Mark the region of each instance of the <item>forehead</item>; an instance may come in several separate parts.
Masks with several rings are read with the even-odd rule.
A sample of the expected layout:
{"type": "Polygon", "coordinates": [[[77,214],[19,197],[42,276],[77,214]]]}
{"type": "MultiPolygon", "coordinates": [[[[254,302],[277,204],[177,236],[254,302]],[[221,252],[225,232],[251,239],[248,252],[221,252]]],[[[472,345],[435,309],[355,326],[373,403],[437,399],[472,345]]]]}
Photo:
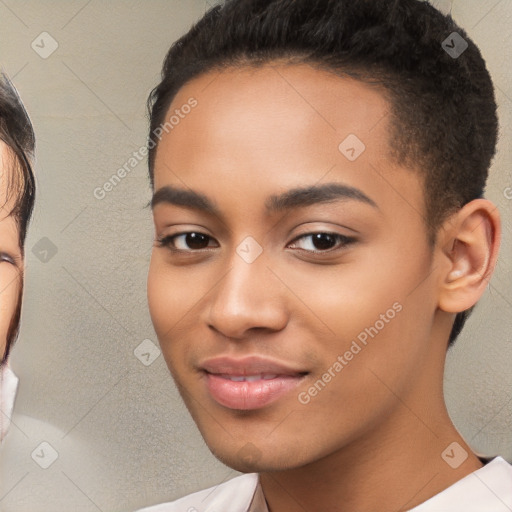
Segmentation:
{"type": "Polygon", "coordinates": [[[391,200],[397,200],[396,186],[413,201],[422,201],[417,174],[394,164],[389,158],[390,140],[390,106],[381,90],[357,81],[306,65],[275,64],[258,67],[230,68],[201,75],[180,89],[169,109],[165,121],[175,118],[171,128],[164,132],[158,148],[155,164],[155,189],[170,183],[196,189],[215,191],[228,183],[232,190],[244,191],[254,196],[256,190],[268,195],[279,189],[325,181],[339,181],[391,200]],[[195,106],[188,109],[192,99],[195,106]],[[397,185],[388,185],[395,179],[397,185]]]}
{"type": "MultiPolygon", "coordinates": [[[[211,143],[222,142],[223,131],[236,127],[236,139],[231,138],[233,146],[241,141],[245,144],[257,137],[257,141],[265,144],[261,151],[277,150],[298,151],[302,138],[315,139],[324,139],[328,136],[332,153],[338,150],[337,140],[350,134],[355,134],[363,141],[371,138],[372,146],[383,154],[388,152],[388,132],[386,122],[379,129],[378,124],[388,116],[389,106],[382,93],[358,81],[337,76],[332,73],[303,64],[297,65],[276,64],[259,67],[230,68],[202,75],[180,89],[169,109],[167,118],[183,109],[191,97],[197,101],[197,105],[187,117],[187,122],[176,126],[170,131],[176,144],[180,143],[179,136],[189,136],[189,130],[200,136],[208,132],[208,137],[219,136],[211,143]]],[[[318,144],[319,153],[325,151],[324,145],[318,144]]]]}

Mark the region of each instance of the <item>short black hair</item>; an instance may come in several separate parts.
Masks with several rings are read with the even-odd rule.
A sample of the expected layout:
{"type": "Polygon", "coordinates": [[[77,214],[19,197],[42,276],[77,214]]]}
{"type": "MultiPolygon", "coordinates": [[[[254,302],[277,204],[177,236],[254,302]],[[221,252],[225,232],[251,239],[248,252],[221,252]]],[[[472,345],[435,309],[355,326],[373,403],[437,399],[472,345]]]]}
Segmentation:
{"type": "MultiPolygon", "coordinates": [[[[428,3],[420,0],[227,0],[224,5],[212,8],[182,37],[172,45],[164,61],[161,83],[152,91],[148,101],[150,119],[149,174],[152,186],[155,160],[158,144],[155,137],[177,92],[188,82],[204,73],[234,67],[257,66],[281,60],[290,63],[305,63],[341,76],[351,77],[380,89],[390,104],[390,158],[419,172],[424,184],[426,232],[433,248],[439,226],[447,217],[472,200],[483,196],[490,165],[496,150],[498,127],[497,110],[493,84],[479,49],[449,15],[445,16],[428,3]]],[[[450,346],[462,328],[472,309],[457,314],[449,339],[450,346]]]]}
{"type": "MultiPolygon", "coordinates": [[[[7,167],[3,173],[7,180],[7,201],[14,197],[14,205],[10,213],[15,219],[18,229],[19,246],[23,255],[28,225],[32,214],[35,198],[35,180],[31,163],[35,148],[35,136],[30,119],[14,86],[5,73],[0,71],[0,140],[6,144],[9,150],[3,159],[3,165],[7,167]]],[[[20,277],[21,284],[16,306],[8,328],[6,350],[0,360],[0,365],[6,361],[12,346],[18,334],[21,309],[23,286],[23,273],[20,277]]]]}

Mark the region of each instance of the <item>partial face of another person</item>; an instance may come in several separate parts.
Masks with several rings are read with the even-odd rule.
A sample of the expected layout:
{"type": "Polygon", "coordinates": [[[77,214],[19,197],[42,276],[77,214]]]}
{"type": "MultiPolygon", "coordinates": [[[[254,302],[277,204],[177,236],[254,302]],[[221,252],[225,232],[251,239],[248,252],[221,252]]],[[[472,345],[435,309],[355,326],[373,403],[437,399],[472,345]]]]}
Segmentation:
{"type": "Polygon", "coordinates": [[[12,213],[17,198],[11,186],[13,181],[12,175],[15,158],[10,149],[4,142],[0,141],[0,361],[3,357],[6,349],[8,336],[18,303],[22,284],[22,265],[23,261],[19,238],[19,229],[15,218],[12,213]]]}
{"type": "Polygon", "coordinates": [[[151,316],[168,365],[187,406],[212,452],[228,465],[242,471],[282,470],[302,466],[327,456],[386,426],[400,430],[412,417],[395,396],[410,404],[420,397],[433,379],[442,380],[432,355],[432,331],[437,312],[436,283],[439,279],[425,224],[422,181],[418,173],[393,163],[389,156],[389,105],[377,89],[303,65],[279,65],[240,69],[202,75],[184,86],[174,99],[166,117],[181,109],[188,112],[160,140],[155,164],[153,209],[156,237],[148,278],[148,294],[151,316]],[[192,98],[198,103],[193,109],[182,109],[192,98]]]}

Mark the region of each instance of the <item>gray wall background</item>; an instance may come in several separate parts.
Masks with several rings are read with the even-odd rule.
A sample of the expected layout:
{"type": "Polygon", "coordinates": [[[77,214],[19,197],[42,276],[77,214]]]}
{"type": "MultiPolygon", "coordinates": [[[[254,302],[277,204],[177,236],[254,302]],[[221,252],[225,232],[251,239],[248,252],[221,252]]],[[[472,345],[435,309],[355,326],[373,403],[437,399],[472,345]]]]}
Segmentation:
{"type": "MultiPolygon", "coordinates": [[[[103,185],[146,141],[145,100],[157,81],[165,51],[213,3],[202,0],[113,0],[105,3],[98,0],[0,0],[0,62],[17,86],[33,119],[38,139],[37,167],[38,200],[27,244],[27,275],[21,335],[12,357],[12,367],[21,379],[13,426],[0,457],[0,511],[5,512],[124,511],[174,498],[236,475],[211,456],[179,398],[161,355],[146,366],[133,353],[144,339],[156,343],[146,304],[145,281],[153,235],[150,211],[144,207],[150,197],[144,161],[101,200],[94,197],[93,190],[103,185]],[[56,459],[49,468],[41,467],[56,459]]],[[[501,454],[512,461],[512,330],[511,233],[512,161],[512,3],[508,0],[440,0],[433,3],[452,14],[481,48],[495,81],[501,121],[501,138],[486,196],[497,204],[505,221],[500,263],[484,297],[448,358],[445,393],[453,421],[474,449],[488,455],[501,454]]]]}

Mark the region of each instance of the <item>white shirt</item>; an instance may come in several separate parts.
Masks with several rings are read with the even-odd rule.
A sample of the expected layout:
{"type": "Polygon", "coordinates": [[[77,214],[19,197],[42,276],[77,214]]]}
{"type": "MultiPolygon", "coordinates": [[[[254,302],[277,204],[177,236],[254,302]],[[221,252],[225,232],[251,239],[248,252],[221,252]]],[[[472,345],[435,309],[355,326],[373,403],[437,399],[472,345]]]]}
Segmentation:
{"type": "Polygon", "coordinates": [[[0,367],[0,443],[2,442],[7,433],[11,420],[16,392],[18,384],[18,379],[6,364],[0,367]]]}
{"type": "MultiPolygon", "coordinates": [[[[508,464],[502,457],[497,457],[483,467],[468,475],[440,493],[414,508],[408,512],[512,512],[512,465],[508,464]]],[[[138,512],[268,512],[257,474],[246,474],[214,487],[190,495],[171,503],[163,504],[143,509],[138,512]]]]}

